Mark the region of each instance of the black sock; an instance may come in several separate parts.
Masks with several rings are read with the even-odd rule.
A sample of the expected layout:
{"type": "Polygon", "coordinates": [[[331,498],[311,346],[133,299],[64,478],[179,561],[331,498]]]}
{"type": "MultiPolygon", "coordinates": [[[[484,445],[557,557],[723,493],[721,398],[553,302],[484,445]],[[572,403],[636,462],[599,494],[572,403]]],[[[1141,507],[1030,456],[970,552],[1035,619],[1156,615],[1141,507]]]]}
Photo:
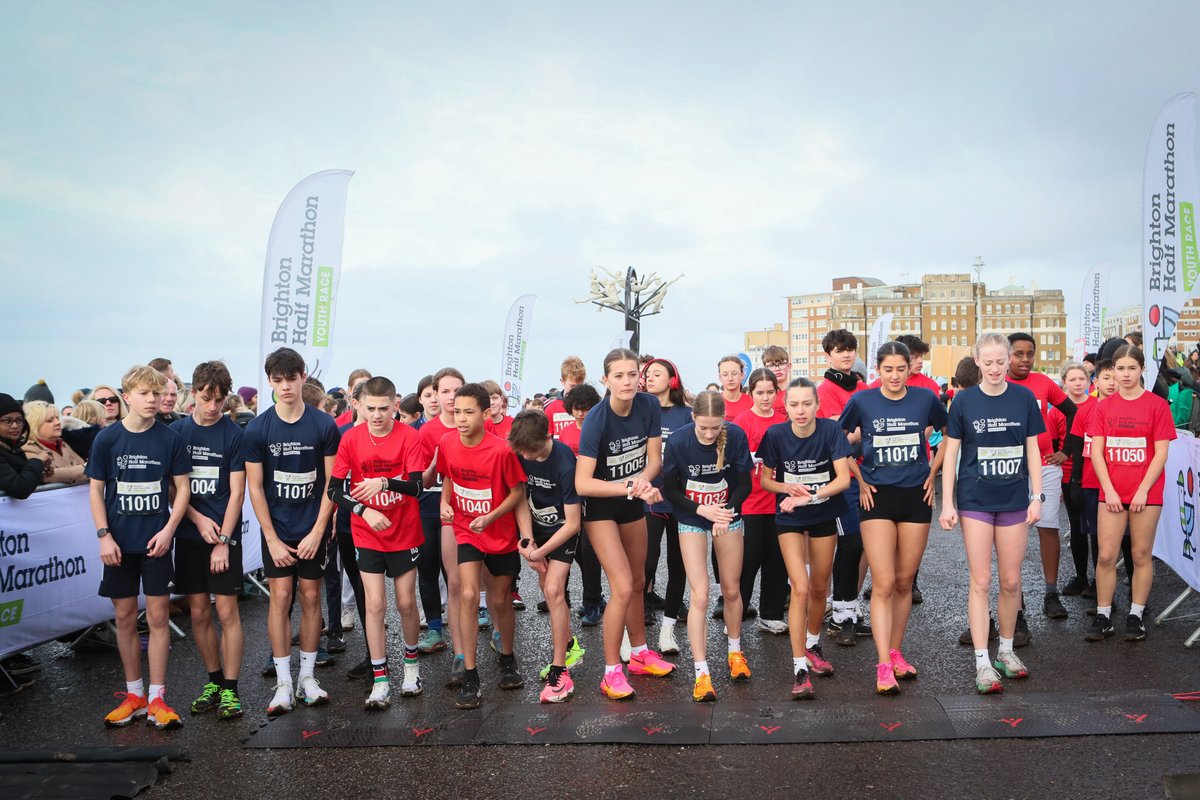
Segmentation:
{"type": "Polygon", "coordinates": [[[236,679],[225,678],[223,681],[223,688],[227,689],[236,693],[238,689],[238,680],[236,679]]]}
{"type": "Polygon", "coordinates": [[[464,680],[478,682],[479,678],[477,668],[472,668],[470,669],[465,669],[465,676],[464,680]]]}
{"type": "Polygon", "coordinates": [[[564,666],[552,665],[548,677],[548,683],[555,686],[558,682],[561,675],[566,671],[564,666]]]}
{"type": "Polygon", "coordinates": [[[209,682],[220,686],[223,683],[224,679],[223,669],[219,668],[215,671],[209,672],[208,675],[209,682]]]}

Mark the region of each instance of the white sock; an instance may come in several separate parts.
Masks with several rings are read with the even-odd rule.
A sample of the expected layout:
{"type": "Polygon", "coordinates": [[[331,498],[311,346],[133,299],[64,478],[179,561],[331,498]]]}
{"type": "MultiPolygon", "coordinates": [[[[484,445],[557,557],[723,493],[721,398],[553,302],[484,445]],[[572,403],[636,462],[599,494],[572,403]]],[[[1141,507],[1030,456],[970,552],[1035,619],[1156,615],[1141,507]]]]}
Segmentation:
{"type": "Polygon", "coordinates": [[[673,628],[677,621],[677,619],[664,616],[662,619],[662,628],[673,628]]]}
{"type": "Polygon", "coordinates": [[[479,593],[479,609],[485,609],[487,605],[487,593],[485,589],[479,593]]]}
{"type": "Polygon", "coordinates": [[[298,678],[301,682],[305,677],[312,677],[314,670],[317,653],[315,651],[311,652],[300,651],[300,657],[298,678]]]}
{"type": "Polygon", "coordinates": [[[833,601],[832,620],[837,623],[842,623],[846,621],[854,621],[857,605],[856,601],[833,601]]]}
{"type": "Polygon", "coordinates": [[[145,698],[145,689],[142,677],[137,679],[138,680],[126,682],[127,689],[126,690],[127,694],[143,698],[145,698]]]}
{"type": "Polygon", "coordinates": [[[741,652],[740,642],[740,638],[728,637],[728,653],[741,652]]]}
{"type": "Polygon", "coordinates": [[[165,694],[165,686],[160,684],[150,684],[146,699],[150,702],[156,699],[161,699],[165,694]]]}
{"type": "Polygon", "coordinates": [[[1132,603],[1130,607],[1130,614],[1139,618],[1140,619],[1143,615],[1145,604],[1140,604],[1132,603]]]}
{"type": "Polygon", "coordinates": [[[278,683],[286,683],[290,684],[292,682],[291,669],[291,655],[281,658],[273,658],[275,665],[277,680],[278,683]]]}
{"type": "Polygon", "coordinates": [[[605,665],[605,675],[621,672],[621,664],[614,665],[605,665]]]}
{"type": "Polygon", "coordinates": [[[806,649],[811,649],[818,646],[820,638],[819,634],[806,633],[806,649]]]}
{"type": "Polygon", "coordinates": [[[709,668],[706,660],[694,662],[695,676],[697,679],[702,675],[709,673],[709,668]]]}
{"type": "Polygon", "coordinates": [[[644,643],[644,644],[636,646],[631,646],[631,655],[639,655],[648,651],[648,645],[644,643]]]}
{"type": "Polygon", "coordinates": [[[976,669],[990,665],[988,649],[974,650],[976,669]]]}
{"type": "Polygon", "coordinates": [[[1109,606],[1097,607],[1097,614],[1104,617],[1111,618],[1111,614],[1112,608],[1110,604],[1109,606]]]}
{"type": "Polygon", "coordinates": [[[1014,640],[1011,638],[1007,639],[1003,637],[999,637],[999,645],[998,652],[1000,653],[1013,652],[1014,640]]]}
{"type": "Polygon", "coordinates": [[[803,670],[809,670],[809,662],[807,657],[794,658],[793,659],[793,674],[797,673],[803,670]]]}

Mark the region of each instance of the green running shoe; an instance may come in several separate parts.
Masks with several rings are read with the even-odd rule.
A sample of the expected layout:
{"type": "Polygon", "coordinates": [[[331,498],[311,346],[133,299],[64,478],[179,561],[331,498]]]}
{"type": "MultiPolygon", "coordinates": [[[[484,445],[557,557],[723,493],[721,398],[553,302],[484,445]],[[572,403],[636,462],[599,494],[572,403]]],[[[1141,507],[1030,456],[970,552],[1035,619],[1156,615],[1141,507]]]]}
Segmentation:
{"type": "Polygon", "coordinates": [[[190,710],[193,715],[198,714],[205,713],[217,707],[220,695],[222,690],[220,686],[211,682],[207,682],[204,686],[200,696],[191,703],[190,710]]]}
{"type": "MultiPolygon", "coordinates": [[[[573,636],[568,645],[565,658],[565,666],[569,669],[582,660],[586,651],[580,644],[577,638],[573,636]]],[[[542,681],[547,681],[552,664],[547,664],[540,673],[540,677],[542,681]]]]}
{"type": "Polygon", "coordinates": [[[243,712],[239,696],[236,692],[230,689],[222,689],[220,693],[220,701],[218,707],[218,715],[221,720],[230,720],[238,718],[242,716],[243,712]]]}

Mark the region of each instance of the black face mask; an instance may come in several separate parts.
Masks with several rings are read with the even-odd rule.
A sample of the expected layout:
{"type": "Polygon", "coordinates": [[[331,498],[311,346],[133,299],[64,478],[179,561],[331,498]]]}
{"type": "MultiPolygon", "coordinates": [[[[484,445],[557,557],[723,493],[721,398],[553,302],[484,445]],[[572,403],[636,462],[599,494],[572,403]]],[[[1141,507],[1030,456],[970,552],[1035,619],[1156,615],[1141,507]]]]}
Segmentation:
{"type": "Polygon", "coordinates": [[[846,373],[830,368],[824,374],[824,378],[833,382],[842,388],[848,391],[853,391],[859,384],[859,378],[854,372],[846,373]]]}

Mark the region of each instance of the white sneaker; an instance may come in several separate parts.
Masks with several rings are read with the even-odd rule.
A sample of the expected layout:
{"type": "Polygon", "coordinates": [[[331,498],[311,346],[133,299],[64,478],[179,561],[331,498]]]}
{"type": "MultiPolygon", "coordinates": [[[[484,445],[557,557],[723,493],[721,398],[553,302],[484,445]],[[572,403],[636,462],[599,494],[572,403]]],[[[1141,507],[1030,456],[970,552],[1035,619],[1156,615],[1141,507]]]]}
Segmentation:
{"type": "Polygon", "coordinates": [[[766,619],[760,617],[757,622],[758,627],[763,630],[772,634],[780,635],[788,633],[788,625],[785,621],[779,620],[766,619]]]}
{"type": "Polygon", "coordinates": [[[295,695],[296,699],[309,706],[322,705],[329,702],[329,693],[322,689],[316,678],[311,675],[306,675],[300,679],[295,695]]]}
{"type": "Polygon", "coordinates": [[[622,662],[629,662],[631,655],[631,645],[627,629],[623,633],[622,642],[620,648],[620,658],[622,662]]]}
{"type": "Polygon", "coordinates": [[[401,696],[406,697],[414,697],[422,693],[422,686],[419,671],[419,663],[415,662],[411,664],[405,662],[403,670],[404,677],[401,689],[401,696]]]}
{"type": "Polygon", "coordinates": [[[275,692],[268,706],[267,713],[268,717],[274,717],[281,716],[293,710],[294,706],[294,701],[293,686],[291,682],[281,682],[276,684],[275,692]]]}
{"type": "Polygon", "coordinates": [[[674,655],[680,652],[674,633],[674,626],[662,625],[659,637],[659,652],[664,655],[674,655]]]}
{"type": "Polygon", "coordinates": [[[344,632],[345,631],[353,630],[358,620],[356,613],[349,609],[343,609],[341,615],[341,626],[344,632]]]}
{"type": "Polygon", "coordinates": [[[374,682],[370,694],[364,703],[365,710],[385,710],[390,704],[390,682],[386,680],[374,682]]]}

